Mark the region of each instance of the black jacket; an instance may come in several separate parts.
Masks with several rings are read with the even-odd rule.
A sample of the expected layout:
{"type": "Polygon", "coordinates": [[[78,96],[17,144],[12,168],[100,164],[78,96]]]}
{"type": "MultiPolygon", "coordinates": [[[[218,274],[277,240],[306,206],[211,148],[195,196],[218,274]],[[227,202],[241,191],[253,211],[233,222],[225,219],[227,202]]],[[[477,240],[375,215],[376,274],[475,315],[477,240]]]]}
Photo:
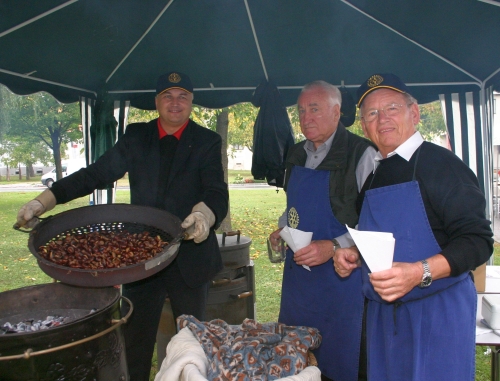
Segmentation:
{"type": "MultiPolygon", "coordinates": [[[[196,245],[192,240],[182,242],[177,258],[178,265],[184,279],[189,286],[196,287],[208,281],[223,268],[215,231],[226,216],[228,209],[228,189],[224,179],[221,156],[222,139],[219,135],[190,121],[180,138],[168,179],[166,197],[164,201],[165,209],[182,220],[191,213],[192,207],[202,200],[214,213],[216,221],[206,241],[196,245]]],[[[159,179],[159,141],[156,119],[146,123],[136,123],[128,126],[126,132],[115,145],[90,166],[54,183],[52,189],[58,203],[64,203],[70,200],[90,194],[95,189],[100,188],[121,178],[128,172],[130,187],[131,204],[157,207],[156,202],[159,179]]]]}

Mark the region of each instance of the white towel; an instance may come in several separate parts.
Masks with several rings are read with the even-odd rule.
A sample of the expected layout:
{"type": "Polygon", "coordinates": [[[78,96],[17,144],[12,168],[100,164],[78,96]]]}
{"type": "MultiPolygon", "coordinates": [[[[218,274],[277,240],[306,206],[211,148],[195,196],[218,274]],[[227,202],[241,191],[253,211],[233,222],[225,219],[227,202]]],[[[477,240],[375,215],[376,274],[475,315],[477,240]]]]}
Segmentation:
{"type": "Polygon", "coordinates": [[[155,381],[172,381],[176,380],[183,381],[206,381],[208,362],[205,354],[201,346],[187,326],[174,335],[167,346],[166,355],[159,371],[155,377],[155,381]]]}

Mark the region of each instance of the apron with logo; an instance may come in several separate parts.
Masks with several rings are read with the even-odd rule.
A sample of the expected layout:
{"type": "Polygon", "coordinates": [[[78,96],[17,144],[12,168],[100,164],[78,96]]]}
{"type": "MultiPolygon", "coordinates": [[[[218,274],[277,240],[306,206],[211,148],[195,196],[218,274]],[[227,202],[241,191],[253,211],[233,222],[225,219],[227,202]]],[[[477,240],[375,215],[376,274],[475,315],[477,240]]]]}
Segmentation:
{"type": "MultiPolygon", "coordinates": [[[[368,368],[368,377],[369,381],[474,380],[475,366],[475,329],[477,297],[475,287],[468,273],[433,281],[429,287],[423,288],[416,287],[402,298],[392,303],[384,302],[373,289],[368,277],[369,269],[363,261],[362,272],[364,294],[369,299],[366,320],[368,368]]],[[[442,251],[435,239],[428,220],[418,184],[413,173],[413,181],[369,190],[366,192],[359,221],[358,229],[366,231],[393,232],[395,240],[394,262],[414,262],[428,258],[442,251]]]]}
{"type": "MultiPolygon", "coordinates": [[[[322,338],[322,343],[314,353],[321,371],[327,377],[337,381],[357,381],[364,298],[361,289],[361,269],[355,270],[350,277],[342,279],[334,271],[332,259],[319,266],[311,266],[309,271],[301,266],[296,265],[293,259],[294,253],[288,248],[285,261],[279,321],[287,325],[298,326],[308,326],[318,328],[322,338]]],[[[345,233],[348,229],[335,218],[332,212],[329,197],[329,172],[316,170],[295,166],[292,170],[287,191],[287,204],[288,226],[304,231],[313,232],[313,240],[330,240],[345,233]]]]}

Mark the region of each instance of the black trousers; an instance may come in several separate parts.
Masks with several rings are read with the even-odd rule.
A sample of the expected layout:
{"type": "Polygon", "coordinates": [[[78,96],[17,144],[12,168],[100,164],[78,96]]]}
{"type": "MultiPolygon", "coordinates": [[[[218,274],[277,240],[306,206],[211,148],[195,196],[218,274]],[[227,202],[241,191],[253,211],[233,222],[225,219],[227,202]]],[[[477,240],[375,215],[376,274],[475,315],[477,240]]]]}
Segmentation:
{"type": "MultiPolygon", "coordinates": [[[[151,364],[158,327],[163,305],[168,294],[175,319],[182,314],[192,315],[199,320],[205,320],[205,310],[208,296],[209,282],[197,288],[190,288],[184,281],[175,259],[167,268],[148,278],[122,286],[122,294],[132,302],[134,310],[124,329],[127,362],[131,381],[148,381],[151,369],[151,364]]],[[[128,312],[128,306],[123,302],[122,311],[122,317],[128,312]]]]}

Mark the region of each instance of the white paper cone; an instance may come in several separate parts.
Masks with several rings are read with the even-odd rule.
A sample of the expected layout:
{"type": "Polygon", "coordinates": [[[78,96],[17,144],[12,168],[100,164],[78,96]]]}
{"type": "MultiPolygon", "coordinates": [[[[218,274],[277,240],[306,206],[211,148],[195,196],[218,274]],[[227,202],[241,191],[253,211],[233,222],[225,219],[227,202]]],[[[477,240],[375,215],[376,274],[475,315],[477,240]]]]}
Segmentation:
{"type": "Polygon", "coordinates": [[[347,227],[348,230],[363,258],[368,266],[371,272],[376,272],[388,269],[392,267],[393,258],[394,252],[395,240],[392,233],[367,231],[360,231],[347,227]]]}
{"type": "MultiPolygon", "coordinates": [[[[308,246],[311,242],[313,234],[312,232],[306,232],[286,226],[279,232],[281,237],[287,244],[294,253],[304,247],[308,246]]],[[[309,266],[303,265],[304,268],[310,271],[309,266]]]]}

